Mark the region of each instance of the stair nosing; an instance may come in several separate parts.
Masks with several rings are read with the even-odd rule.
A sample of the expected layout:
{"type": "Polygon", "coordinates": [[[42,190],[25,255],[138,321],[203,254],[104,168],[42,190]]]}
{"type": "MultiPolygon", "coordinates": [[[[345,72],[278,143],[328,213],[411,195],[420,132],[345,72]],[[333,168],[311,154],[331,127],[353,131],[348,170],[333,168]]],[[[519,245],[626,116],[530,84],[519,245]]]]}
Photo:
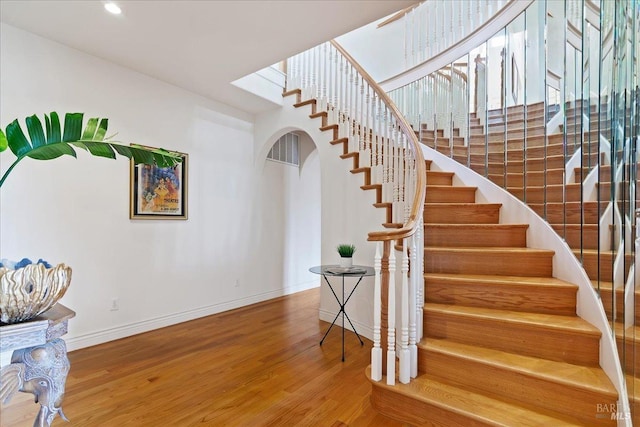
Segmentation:
{"type": "Polygon", "coordinates": [[[488,282],[496,284],[509,284],[539,286],[550,286],[574,289],[578,290],[578,285],[552,277],[522,276],[510,276],[492,275],[470,274],[448,273],[434,273],[426,272],[423,276],[427,279],[442,279],[456,281],[462,281],[482,283],[488,282]]]}

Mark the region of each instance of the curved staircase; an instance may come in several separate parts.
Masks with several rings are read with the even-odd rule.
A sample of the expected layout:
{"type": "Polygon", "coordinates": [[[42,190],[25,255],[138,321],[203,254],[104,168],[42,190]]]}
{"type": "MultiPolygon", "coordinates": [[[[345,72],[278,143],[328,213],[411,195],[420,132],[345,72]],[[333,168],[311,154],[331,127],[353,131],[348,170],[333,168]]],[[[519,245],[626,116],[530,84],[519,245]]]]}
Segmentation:
{"type": "Polygon", "coordinates": [[[387,385],[382,381],[373,383],[372,400],[374,407],[387,416],[415,425],[477,426],[516,425],[520,426],[615,425],[610,412],[617,402],[617,392],[599,365],[600,331],[576,315],[576,285],[553,278],[552,265],[554,252],[526,247],[527,224],[500,224],[500,204],[475,203],[476,188],[453,186],[453,172],[429,171],[424,217],[425,225],[425,276],[424,337],[419,345],[419,376],[408,384],[387,385]]]}
{"type": "MultiPolygon", "coordinates": [[[[460,181],[452,171],[429,170],[426,175],[427,186],[424,208],[424,287],[422,313],[422,338],[418,345],[417,376],[410,380],[401,354],[398,381],[379,377],[379,371],[374,371],[372,383],[372,405],[383,414],[412,425],[471,426],[515,426],[616,425],[618,392],[600,365],[601,330],[576,315],[578,286],[553,277],[554,251],[527,247],[528,224],[509,224],[501,221],[502,204],[485,202],[486,194],[479,195],[477,188],[457,185],[460,181]]],[[[304,99],[305,90],[289,89],[283,96],[295,96],[294,108],[310,107],[310,119],[320,118],[319,129],[330,134],[329,143],[342,148],[336,154],[351,164],[351,173],[363,175],[362,190],[375,190],[374,207],[386,210],[383,226],[390,229],[404,227],[393,214],[396,192],[392,203],[381,198],[385,186],[373,178],[373,149],[370,143],[374,138],[386,144],[398,130],[397,124],[376,126],[363,125],[371,118],[368,114],[358,120],[334,107],[326,108],[324,100],[304,99]],[[349,144],[358,135],[359,144],[349,144]]],[[[391,361],[398,346],[407,354],[407,326],[395,326],[393,279],[395,271],[402,272],[403,300],[407,294],[407,256],[403,257],[402,270],[395,270],[391,257],[382,259],[375,256],[382,267],[382,294],[389,292],[389,316],[382,310],[382,324],[377,326],[374,313],[374,348],[372,352],[372,366],[379,368],[380,358],[373,358],[374,350],[386,349],[391,361]],[[380,333],[388,327],[388,342],[380,341],[380,333]],[[396,334],[405,341],[396,342],[396,334]]],[[[375,151],[393,162],[388,174],[407,165],[405,146],[381,145],[375,151]]],[[[530,146],[520,148],[520,157],[513,155],[514,162],[533,163],[549,154],[548,147],[530,146]]],[[[479,155],[502,168],[494,173],[506,178],[511,172],[504,164],[504,153],[488,152],[479,155]]],[[[475,153],[467,152],[465,158],[473,164],[475,153]]],[[[485,179],[477,175],[478,185],[485,189],[485,179]]],[[[446,151],[451,154],[459,147],[451,146],[446,151]]],[[[566,259],[567,253],[558,254],[559,259],[566,259]]],[[[514,199],[510,206],[519,209],[514,199]]],[[[541,144],[550,137],[542,135],[541,144]]],[[[389,244],[384,251],[393,253],[389,244]]],[[[396,250],[407,246],[396,244],[396,250]]]]}

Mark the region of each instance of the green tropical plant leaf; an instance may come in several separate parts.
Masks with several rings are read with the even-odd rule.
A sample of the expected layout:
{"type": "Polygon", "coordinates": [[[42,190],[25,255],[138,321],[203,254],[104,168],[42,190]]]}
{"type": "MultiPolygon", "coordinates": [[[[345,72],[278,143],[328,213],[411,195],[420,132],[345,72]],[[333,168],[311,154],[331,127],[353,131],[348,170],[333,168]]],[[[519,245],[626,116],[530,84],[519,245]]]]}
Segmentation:
{"type": "Polygon", "coordinates": [[[28,153],[28,157],[38,160],[49,160],[57,158],[63,155],[70,155],[77,159],[76,151],[67,143],[62,142],[60,143],[51,144],[42,146],[32,150],[28,153]]]}
{"type": "Polygon", "coordinates": [[[98,118],[90,118],[88,121],[82,134],[82,138],[80,139],[87,140],[92,140],[94,139],[98,124],[98,118]]]}
{"type": "Polygon", "coordinates": [[[27,117],[26,120],[27,129],[30,137],[33,148],[37,148],[46,144],[45,136],[41,122],[36,115],[32,115],[34,116],[27,117]]]}
{"type": "Polygon", "coordinates": [[[95,140],[99,141],[103,141],[105,138],[106,133],[108,126],[108,119],[105,118],[101,120],[95,134],[94,139],[95,140]]]}
{"type": "Polygon", "coordinates": [[[12,152],[19,158],[26,154],[33,148],[25,136],[21,128],[17,119],[7,126],[6,131],[6,136],[8,141],[8,145],[12,152]]]}
{"type": "Polygon", "coordinates": [[[150,148],[137,145],[125,145],[112,141],[105,137],[108,127],[108,119],[90,118],[83,130],[83,113],[66,113],[64,122],[64,126],[61,130],[59,116],[55,111],[45,116],[45,127],[35,114],[25,119],[29,138],[26,137],[17,119],[8,125],[5,133],[0,130],[0,152],[5,151],[8,147],[17,158],[0,179],[0,188],[10,173],[19,162],[27,157],[38,160],[51,160],[64,155],[76,156],[76,152],[73,147],[81,148],[95,156],[116,159],[116,153],[131,159],[136,163],[154,164],[160,167],[167,167],[174,166],[183,160],[180,154],[161,149],[150,148]]]}
{"type": "MultiPolygon", "coordinates": [[[[61,130],[59,118],[57,113],[53,112],[50,115],[51,124],[50,133],[48,127],[47,136],[47,143],[61,142],[61,130]]],[[[48,119],[48,116],[45,115],[45,119],[48,119]]]]}
{"type": "Polygon", "coordinates": [[[4,132],[0,129],[0,152],[5,151],[8,147],[8,141],[4,132]]]}
{"type": "Polygon", "coordinates": [[[83,113],[68,113],[65,115],[65,119],[63,131],[63,136],[62,140],[66,142],[81,140],[83,113]]]}

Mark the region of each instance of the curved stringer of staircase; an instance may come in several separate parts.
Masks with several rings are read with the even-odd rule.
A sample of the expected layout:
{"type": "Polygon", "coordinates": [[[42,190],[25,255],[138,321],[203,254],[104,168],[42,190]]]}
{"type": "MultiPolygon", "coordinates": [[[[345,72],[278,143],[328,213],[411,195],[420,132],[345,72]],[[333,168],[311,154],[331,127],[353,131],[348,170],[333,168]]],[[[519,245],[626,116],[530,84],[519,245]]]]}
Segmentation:
{"type": "MultiPolygon", "coordinates": [[[[506,217],[502,204],[489,201],[473,187],[461,185],[453,170],[463,166],[445,161],[449,171],[428,161],[426,195],[424,209],[424,265],[424,294],[421,331],[417,337],[417,372],[403,378],[402,357],[397,382],[394,367],[394,343],[389,344],[390,362],[382,376],[377,372],[381,350],[387,348],[382,332],[388,319],[391,337],[400,336],[399,354],[407,347],[405,323],[394,332],[394,301],[388,301],[389,312],[384,312],[385,302],[383,297],[382,326],[374,313],[374,347],[372,351],[372,366],[366,371],[372,381],[372,403],[377,410],[392,418],[414,425],[471,426],[515,426],[614,425],[618,392],[600,365],[601,330],[576,315],[578,285],[554,278],[554,251],[528,247],[529,223],[510,224],[500,219],[506,217]]],[[[284,96],[296,96],[296,107],[311,106],[310,120],[321,119],[320,130],[332,132],[332,144],[342,147],[341,158],[352,162],[351,172],[364,174],[363,190],[376,190],[376,207],[387,210],[384,228],[404,230],[407,223],[396,220],[394,202],[383,201],[384,185],[374,181],[375,166],[361,154],[372,148],[365,142],[379,135],[381,129],[358,123],[347,114],[351,130],[345,137],[335,119],[346,115],[323,96],[305,96],[305,90],[288,88],[284,96]],[[354,134],[366,143],[355,149],[352,141],[354,134]]],[[[411,269],[421,268],[413,253],[411,269]]],[[[524,204],[516,201],[516,209],[527,209],[524,204]]],[[[383,270],[393,262],[383,260],[383,270]]],[[[385,245],[385,256],[394,251],[385,245]]],[[[394,269],[389,269],[386,277],[394,276],[394,269]]],[[[408,236],[402,230],[396,239],[408,236]]],[[[376,270],[380,269],[380,259],[376,258],[376,270]]],[[[562,248],[575,260],[567,247],[562,248]]],[[[325,66],[319,61],[318,71],[325,66]]],[[[388,145],[381,152],[389,152],[388,145]]]]}
{"type": "Polygon", "coordinates": [[[419,345],[419,376],[409,384],[387,386],[381,382],[373,382],[372,400],[377,409],[388,416],[416,425],[477,426],[493,425],[527,426],[594,425],[615,425],[616,421],[610,417],[619,395],[599,364],[600,331],[576,315],[576,285],[554,278],[552,264],[555,252],[527,247],[527,225],[500,222],[500,203],[476,202],[476,187],[454,185],[454,172],[428,171],[425,210],[425,276],[424,336],[419,345]]]}

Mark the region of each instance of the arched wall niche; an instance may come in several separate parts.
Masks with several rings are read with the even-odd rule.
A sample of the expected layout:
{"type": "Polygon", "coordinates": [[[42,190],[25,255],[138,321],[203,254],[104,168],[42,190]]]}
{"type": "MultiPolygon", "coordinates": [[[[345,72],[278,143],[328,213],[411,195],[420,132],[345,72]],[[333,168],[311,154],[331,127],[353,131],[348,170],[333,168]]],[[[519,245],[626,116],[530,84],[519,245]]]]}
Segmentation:
{"type": "Polygon", "coordinates": [[[258,164],[260,168],[259,179],[262,223],[260,241],[264,249],[274,261],[269,267],[271,276],[281,281],[281,286],[287,294],[319,286],[319,278],[308,271],[310,266],[321,264],[322,233],[321,218],[321,178],[320,157],[315,142],[304,130],[292,128],[284,128],[275,133],[261,146],[258,164]],[[298,150],[298,165],[281,162],[266,157],[278,140],[291,132],[297,136],[298,150]]]}

